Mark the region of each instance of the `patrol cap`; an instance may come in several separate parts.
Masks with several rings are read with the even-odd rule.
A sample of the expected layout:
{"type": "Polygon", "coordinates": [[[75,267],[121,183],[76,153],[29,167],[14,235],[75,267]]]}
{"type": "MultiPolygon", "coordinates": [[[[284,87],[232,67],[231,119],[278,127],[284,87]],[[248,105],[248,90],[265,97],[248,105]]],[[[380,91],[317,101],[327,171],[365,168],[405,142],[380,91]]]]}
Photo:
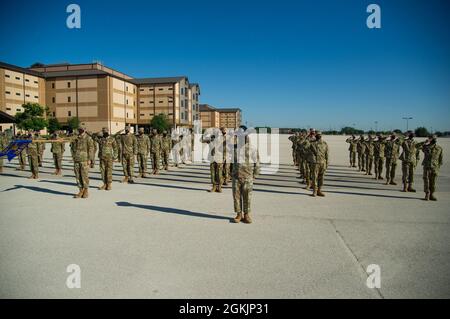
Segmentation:
{"type": "Polygon", "coordinates": [[[103,127],[102,130],[103,132],[107,132],[110,130],[106,127],[103,127]]]}
{"type": "Polygon", "coordinates": [[[144,128],[143,127],[139,128],[138,132],[139,131],[140,132],[144,132],[144,128]]]}

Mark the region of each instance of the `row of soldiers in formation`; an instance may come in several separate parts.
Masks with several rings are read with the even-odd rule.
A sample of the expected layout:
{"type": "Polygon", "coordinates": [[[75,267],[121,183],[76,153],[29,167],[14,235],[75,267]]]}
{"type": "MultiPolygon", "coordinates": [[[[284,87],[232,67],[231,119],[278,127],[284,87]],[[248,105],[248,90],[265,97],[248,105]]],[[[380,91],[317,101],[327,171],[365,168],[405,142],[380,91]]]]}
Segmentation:
{"type": "Polygon", "coordinates": [[[404,135],[398,135],[393,133],[389,136],[384,136],[378,133],[375,137],[370,134],[366,140],[362,134],[358,139],[353,135],[345,141],[349,144],[349,155],[350,167],[356,167],[367,175],[372,175],[372,167],[375,175],[374,179],[383,180],[383,167],[385,167],[386,185],[397,185],[395,178],[398,159],[402,164],[402,192],[417,192],[414,188],[414,175],[416,167],[420,159],[420,150],[425,155],[422,162],[425,200],[437,200],[435,195],[436,187],[436,182],[439,170],[443,162],[443,154],[442,147],[437,144],[437,135],[432,135],[422,142],[415,141],[415,136],[413,132],[409,131],[404,135]]]}
{"type": "MultiPolygon", "coordinates": [[[[434,134],[422,142],[415,142],[414,132],[407,132],[406,136],[398,136],[393,133],[388,137],[377,133],[376,137],[369,135],[367,139],[362,135],[358,139],[353,135],[345,141],[349,144],[349,155],[350,167],[356,167],[367,175],[373,175],[376,180],[383,180],[383,168],[386,168],[386,185],[397,185],[395,178],[397,163],[399,159],[402,163],[402,174],[403,192],[416,192],[413,186],[415,169],[420,158],[420,151],[424,153],[423,166],[423,173],[425,200],[437,200],[435,195],[437,178],[439,169],[443,162],[443,156],[442,147],[437,144],[437,138],[434,134]]],[[[289,137],[292,143],[294,165],[299,167],[300,174],[307,189],[313,189],[313,195],[324,196],[321,188],[325,171],[328,164],[328,148],[321,138],[319,133],[311,129],[308,134],[305,129],[289,137]]]]}
{"type": "MultiPolygon", "coordinates": [[[[16,136],[16,139],[32,139],[25,150],[18,155],[20,169],[24,170],[27,156],[31,174],[30,179],[37,179],[39,175],[39,169],[42,165],[44,152],[46,143],[50,143],[55,167],[55,175],[62,175],[62,159],[67,143],[69,143],[74,166],[75,177],[79,191],[74,198],[89,198],[89,169],[94,168],[95,156],[98,150],[101,176],[103,183],[99,190],[111,190],[113,163],[117,160],[122,163],[124,177],[122,182],[133,184],[135,158],[137,158],[140,177],[146,178],[148,157],[150,153],[153,174],[159,174],[160,162],[166,171],[169,166],[169,156],[172,151],[175,166],[182,162],[187,163],[192,161],[193,136],[184,140],[183,135],[175,135],[169,134],[165,131],[160,134],[154,129],[150,135],[145,134],[143,128],[138,129],[138,135],[133,134],[130,127],[126,127],[125,132],[121,131],[110,136],[107,128],[103,128],[100,133],[94,134],[87,132],[84,128],[80,128],[77,134],[62,135],[55,131],[50,140],[45,140],[40,137],[38,132],[21,136],[16,136]],[[176,148],[177,143],[186,144],[186,140],[189,145],[176,148]]],[[[250,204],[254,178],[259,174],[259,156],[255,147],[250,146],[249,140],[245,133],[248,129],[244,125],[238,130],[245,137],[242,149],[245,160],[232,162],[229,158],[229,146],[225,145],[227,132],[226,128],[216,129],[216,133],[224,142],[223,148],[216,147],[214,141],[216,136],[212,135],[207,138],[202,138],[201,142],[206,143],[210,146],[209,158],[212,188],[208,192],[222,192],[222,185],[227,185],[232,180],[233,199],[236,216],[233,220],[236,224],[242,221],[247,224],[253,222],[250,215],[251,209],[250,204]]],[[[0,137],[0,148],[4,149],[8,144],[6,137],[3,133],[0,137]]],[[[234,147],[235,153],[239,152],[235,142],[234,147]]]]}
{"type": "Polygon", "coordinates": [[[315,197],[317,196],[324,197],[325,195],[322,189],[324,182],[324,176],[328,167],[329,159],[329,151],[328,144],[323,140],[321,132],[310,128],[309,132],[305,130],[300,131],[289,137],[289,139],[292,143],[292,153],[294,165],[298,167],[302,181],[305,185],[305,189],[311,189],[312,193],[311,196],[315,197]]]}

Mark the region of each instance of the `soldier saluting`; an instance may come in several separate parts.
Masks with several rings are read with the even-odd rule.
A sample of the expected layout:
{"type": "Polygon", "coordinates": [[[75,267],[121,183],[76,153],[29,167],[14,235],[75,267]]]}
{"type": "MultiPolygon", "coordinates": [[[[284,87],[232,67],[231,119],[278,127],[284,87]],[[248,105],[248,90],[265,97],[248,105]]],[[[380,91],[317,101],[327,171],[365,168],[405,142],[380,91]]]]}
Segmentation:
{"type": "Polygon", "coordinates": [[[78,136],[75,137],[73,141],[73,147],[74,171],[77,183],[79,189],[79,193],[75,195],[75,198],[88,198],[89,176],[90,160],[94,151],[94,146],[92,138],[86,133],[84,128],[78,128],[78,136]]]}
{"type": "MultiPolygon", "coordinates": [[[[114,160],[118,159],[118,147],[115,135],[111,136],[109,132],[107,127],[102,128],[102,132],[92,137],[98,144],[98,155],[100,162],[100,167],[101,177],[104,184],[98,190],[111,190],[112,178],[112,173],[114,160]]],[[[121,133],[119,131],[117,134],[121,133]]]]}
{"type": "Polygon", "coordinates": [[[353,135],[345,141],[348,143],[349,143],[349,158],[350,166],[348,167],[356,167],[356,159],[357,141],[355,135],[353,135]]]}
{"type": "Polygon", "coordinates": [[[437,135],[432,135],[422,146],[422,151],[424,154],[424,159],[422,163],[423,167],[423,172],[424,188],[425,196],[424,200],[428,201],[429,200],[436,201],[437,199],[434,195],[436,188],[436,182],[439,170],[442,165],[443,161],[443,154],[442,147],[437,144],[437,135]]]}
{"type": "Polygon", "coordinates": [[[408,138],[403,141],[402,145],[402,152],[400,156],[400,160],[402,161],[402,174],[403,192],[417,192],[413,187],[414,179],[414,173],[417,163],[419,159],[419,154],[421,143],[416,143],[413,132],[408,132],[408,138]]]}
{"type": "Polygon", "coordinates": [[[324,176],[328,166],[329,154],[328,146],[326,142],[322,138],[322,133],[319,131],[315,134],[316,140],[311,143],[311,151],[313,155],[312,175],[312,179],[313,193],[310,195],[314,197],[319,196],[323,197],[326,196],[322,193],[321,189],[323,185],[324,176]]]}

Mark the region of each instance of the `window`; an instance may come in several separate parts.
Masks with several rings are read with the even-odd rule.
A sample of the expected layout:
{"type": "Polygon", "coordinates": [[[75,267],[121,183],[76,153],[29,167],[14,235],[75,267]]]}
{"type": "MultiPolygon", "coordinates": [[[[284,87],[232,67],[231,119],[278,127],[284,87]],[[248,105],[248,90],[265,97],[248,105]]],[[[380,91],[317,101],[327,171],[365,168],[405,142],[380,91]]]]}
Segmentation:
{"type": "Polygon", "coordinates": [[[39,96],[35,96],[33,97],[37,99],[38,97],[39,96]]]}
{"type": "Polygon", "coordinates": [[[5,75],[6,78],[10,78],[10,75],[6,74],[5,75]]]}
{"type": "Polygon", "coordinates": [[[67,87],[70,88],[71,87],[71,83],[69,82],[67,82],[67,87]]]}
{"type": "Polygon", "coordinates": [[[171,87],[169,88],[167,89],[171,91],[174,89],[171,87]]]}
{"type": "Polygon", "coordinates": [[[20,80],[20,77],[15,77],[16,80],[20,80]]]}
{"type": "Polygon", "coordinates": [[[140,101],[140,104],[143,104],[144,102],[145,101],[140,101]]]}
{"type": "Polygon", "coordinates": [[[163,91],[163,88],[160,88],[157,90],[162,91],[163,91]]]}
{"type": "Polygon", "coordinates": [[[68,117],[71,117],[71,111],[68,111],[68,117]]]}
{"type": "Polygon", "coordinates": [[[184,88],[181,88],[181,93],[183,96],[184,92],[184,88]]]}
{"type": "Polygon", "coordinates": [[[136,106],[136,104],[134,100],[133,102],[133,106],[136,106]]]}
{"type": "Polygon", "coordinates": [[[38,81],[34,81],[35,84],[38,84],[38,81]]]}
{"type": "Polygon", "coordinates": [[[160,99],[159,103],[163,103],[162,99],[161,101],[160,99]]]}
{"type": "Polygon", "coordinates": [[[126,86],[126,90],[128,93],[128,86],[126,86]]]}
{"type": "Polygon", "coordinates": [[[30,97],[30,95],[28,94],[26,94],[26,97],[30,97]]]}
{"type": "Polygon", "coordinates": [[[16,93],[16,96],[20,96],[21,94],[20,93],[16,93]]]}
{"type": "Polygon", "coordinates": [[[18,108],[17,107],[16,112],[21,112],[21,110],[22,109],[18,108]]]}
{"type": "Polygon", "coordinates": [[[6,94],[11,94],[10,91],[5,91],[6,94]]]}
{"type": "Polygon", "coordinates": [[[128,106],[129,102],[128,99],[126,99],[126,103],[128,106]]]}
{"type": "Polygon", "coordinates": [[[69,95],[68,100],[69,104],[71,101],[71,97],[69,95]]]}
{"type": "Polygon", "coordinates": [[[142,117],[146,115],[141,113],[140,116],[142,117]]]}
{"type": "Polygon", "coordinates": [[[133,89],[133,93],[136,93],[136,89],[134,87],[133,89]]]}
{"type": "Polygon", "coordinates": [[[149,91],[153,91],[155,89],[153,88],[149,88],[149,91]]]}
{"type": "Polygon", "coordinates": [[[52,89],[56,88],[55,87],[55,83],[52,83],[52,89]]]}
{"type": "Polygon", "coordinates": [[[29,82],[29,79],[25,79],[25,82],[29,82]]]}
{"type": "Polygon", "coordinates": [[[126,115],[127,119],[129,117],[128,113],[127,111],[126,115]]]}
{"type": "Polygon", "coordinates": [[[55,97],[52,97],[52,103],[55,103],[55,97]]]}
{"type": "Polygon", "coordinates": [[[141,92],[143,92],[145,90],[141,88],[140,91],[141,92]]]}
{"type": "Polygon", "coordinates": [[[11,111],[11,108],[6,108],[7,111],[11,111]]]}

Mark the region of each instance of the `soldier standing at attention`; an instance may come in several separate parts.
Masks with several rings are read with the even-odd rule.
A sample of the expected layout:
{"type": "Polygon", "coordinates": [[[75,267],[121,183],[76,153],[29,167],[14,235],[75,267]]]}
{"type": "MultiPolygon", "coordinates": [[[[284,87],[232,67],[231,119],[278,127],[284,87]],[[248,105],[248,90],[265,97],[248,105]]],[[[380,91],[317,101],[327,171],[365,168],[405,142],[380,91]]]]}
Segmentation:
{"type": "MultiPolygon", "coordinates": [[[[65,143],[63,142],[52,142],[51,145],[51,152],[53,155],[55,170],[54,175],[62,175],[62,158],[65,151],[65,143]]],[[[52,139],[57,139],[58,135],[56,131],[52,136],[52,139]]]]}
{"type": "Polygon", "coordinates": [[[291,141],[292,145],[291,144],[292,150],[292,156],[294,164],[295,165],[296,163],[296,159],[295,161],[296,156],[295,152],[294,149],[295,151],[295,146],[296,134],[294,131],[293,134],[287,138],[291,141]]]}
{"type": "Polygon", "coordinates": [[[356,159],[357,143],[355,135],[353,135],[345,141],[348,143],[349,143],[349,158],[350,166],[348,167],[356,167],[356,159]]]}
{"type": "Polygon", "coordinates": [[[358,163],[358,167],[359,171],[365,172],[365,168],[366,166],[365,161],[365,157],[366,147],[365,140],[363,135],[360,135],[360,137],[358,141],[357,142],[357,147],[358,163]]]}
{"type": "Polygon", "coordinates": [[[169,166],[169,159],[170,153],[172,146],[172,139],[170,135],[169,136],[166,130],[164,130],[162,135],[161,142],[162,158],[162,162],[164,170],[168,170],[169,166]]]}
{"type": "Polygon", "coordinates": [[[429,200],[436,201],[437,199],[434,195],[436,188],[436,182],[439,170],[443,163],[443,154],[442,147],[437,144],[437,139],[436,135],[432,135],[434,136],[430,136],[427,142],[423,143],[422,150],[424,154],[424,158],[422,163],[423,167],[423,172],[424,188],[425,196],[424,200],[428,201],[429,200]]]}
{"type": "Polygon", "coordinates": [[[118,149],[118,162],[122,163],[122,141],[121,132],[124,130],[122,130],[118,132],[114,135],[115,140],[116,138],[116,142],[118,149]]]}
{"type": "MultiPolygon", "coordinates": [[[[95,155],[96,155],[98,150],[97,145],[98,144],[93,142],[95,141],[92,141],[93,149],[93,150],[90,160],[90,168],[94,168],[95,166],[95,155]]],[[[92,136],[92,134],[88,134],[90,139],[92,139],[93,134],[92,136]]]]}
{"type": "MultiPolygon", "coordinates": [[[[203,139],[202,142],[209,144],[209,152],[210,172],[212,188],[207,192],[217,192],[222,193],[223,173],[223,156],[221,148],[222,148],[222,142],[221,138],[216,139],[216,135],[211,135],[210,139],[203,139]]],[[[216,127],[214,134],[221,134],[216,127]]]]}
{"type": "Polygon", "coordinates": [[[419,160],[419,154],[420,148],[418,144],[414,139],[414,132],[408,132],[408,138],[403,141],[402,145],[402,152],[400,156],[400,160],[402,161],[402,174],[403,192],[417,192],[413,187],[414,179],[414,174],[417,163],[419,160]]]}
{"type": "Polygon", "coordinates": [[[137,140],[134,134],[131,133],[131,127],[127,126],[125,129],[125,134],[121,135],[122,164],[123,168],[124,178],[122,181],[124,183],[128,183],[133,184],[135,155],[137,155],[137,140]]]}
{"type": "Polygon", "coordinates": [[[152,162],[152,174],[157,175],[159,174],[160,163],[161,143],[161,137],[158,133],[157,129],[152,129],[152,134],[150,138],[151,145],[150,146],[150,151],[152,162]]]}
{"type": "MultiPolygon", "coordinates": [[[[26,156],[27,158],[26,150],[23,150],[18,156],[19,164],[19,168],[16,169],[21,171],[25,170],[25,167],[27,164],[26,156]]],[[[16,134],[16,139],[26,139],[26,137],[27,136],[18,134],[17,136],[16,134]]]]}
{"type": "Polygon", "coordinates": [[[385,153],[385,137],[384,137],[380,134],[378,134],[376,139],[374,143],[374,163],[375,175],[375,179],[379,180],[383,180],[382,174],[383,170],[385,153]]]}
{"type": "Polygon", "coordinates": [[[300,178],[303,179],[303,183],[305,178],[304,164],[305,160],[304,156],[303,143],[306,137],[306,131],[302,130],[299,135],[296,141],[297,146],[296,147],[298,167],[300,175],[300,178]]]}
{"type": "MultiPolygon", "coordinates": [[[[33,141],[27,145],[27,151],[28,159],[30,170],[32,175],[28,178],[31,179],[38,179],[39,177],[39,148],[38,143],[33,141]]],[[[39,136],[37,132],[36,133],[34,139],[32,135],[33,134],[29,134],[28,139],[34,140],[35,139],[39,136]]]]}
{"type": "Polygon", "coordinates": [[[94,150],[93,141],[86,133],[84,128],[78,128],[78,134],[73,141],[74,155],[74,171],[77,183],[80,192],[73,197],[77,198],[88,198],[89,178],[90,159],[92,158],[92,154],[94,150]]]}
{"type": "Polygon", "coordinates": [[[396,185],[398,184],[394,181],[396,172],[397,162],[399,155],[399,150],[400,142],[396,135],[392,133],[389,140],[386,143],[385,151],[386,161],[386,185],[396,185]]]}
{"type": "MultiPolygon", "coordinates": [[[[46,148],[45,143],[39,142],[38,144],[37,142],[38,148],[38,162],[39,167],[42,167],[43,165],[43,159],[45,148],[46,148]]],[[[40,138],[39,133],[37,133],[37,138],[40,138]]]]}
{"type": "Polygon", "coordinates": [[[327,142],[323,141],[321,132],[316,132],[316,141],[312,142],[310,147],[312,155],[313,160],[312,169],[312,177],[313,193],[310,195],[314,197],[319,196],[323,197],[326,196],[322,193],[321,189],[323,185],[324,175],[326,171],[328,166],[329,154],[327,142]]]}
{"type": "Polygon", "coordinates": [[[366,161],[365,159],[366,165],[366,175],[372,175],[372,168],[374,160],[374,145],[373,138],[370,134],[368,137],[368,139],[366,142],[366,161]]]}
{"type": "Polygon", "coordinates": [[[179,146],[180,148],[179,142],[179,138],[180,138],[177,132],[175,130],[172,134],[171,138],[172,140],[172,157],[174,162],[174,166],[177,167],[179,166],[180,158],[179,159],[180,155],[179,146]]]}
{"type": "MultiPolygon", "coordinates": [[[[0,127],[0,151],[3,151],[7,146],[7,142],[6,137],[0,127]]],[[[3,168],[4,162],[3,157],[0,157],[0,173],[3,173],[3,168]]]]}
{"type": "Polygon", "coordinates": [[[237,139],[243,139],[243,141],[238,141],[236,149],[236,155],[234,159],[232,177],[232,188],[234,207],[236,216],[233,220],[234,223],[238,223],[241,221],[248,224],[252,223],[251,215],[251,199],[254,179],[259,175],[260,170],[259,155],[257,149],[251,142],[248,135],[247,129],[245,126],[241,126],[237,133],[237,139]]]}
{"type": "Polygon", "coordinates": [[[223,139],[223,145],[222,149],[223,157],[223,166],[222,170],[223,176],[223,185],[227,186],[229,181],[231,181],[230,162],[229,158],[231,158],[229,153],[227,141],[227,132],[225,127],[221,127],[221,131],[223,139]]]}
{"type": "Polygon", "coordinates": [[[118,158],[118,146],[116,140],[116,136],[109,135],[108,128],[104,127],[101,133],[96,136],[95,140],[99,146],[98,148],[99,152],[98,156],[100,161],[100,168],[103,185],[98,190],[111,190],[112,178],[113,165],[114,161],[118,158]]]}
{"type": "Polygon", "coordinates": [[[145,134],[144,133],[144,128],[139,128],[138,135],[136,138],[137,142],[137,157],[140,177],[145,178],[146,178],[147,170],[147,165],[148,157],[150,150],[150,141],[149,137],[145,134]]]}

